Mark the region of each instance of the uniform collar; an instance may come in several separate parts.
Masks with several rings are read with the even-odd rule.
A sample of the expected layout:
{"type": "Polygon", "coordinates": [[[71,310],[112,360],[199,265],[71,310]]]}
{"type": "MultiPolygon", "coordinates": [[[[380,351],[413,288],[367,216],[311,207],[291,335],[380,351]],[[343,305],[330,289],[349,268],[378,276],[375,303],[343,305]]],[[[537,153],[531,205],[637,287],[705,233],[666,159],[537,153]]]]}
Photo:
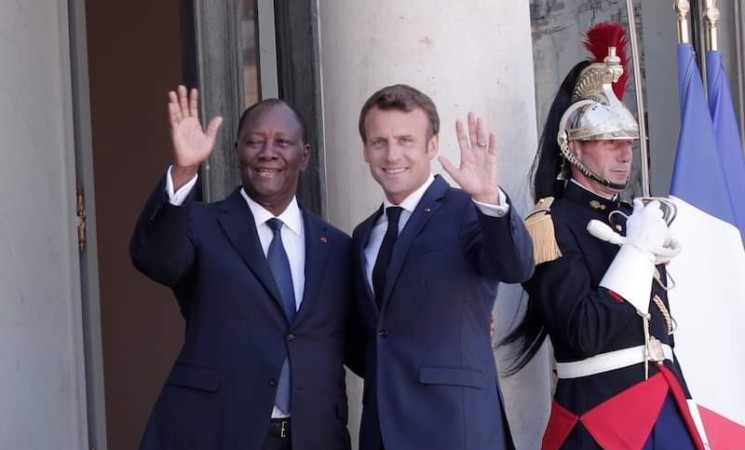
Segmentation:
{"type": "Polygon", "coordinates": [[[612,211],[618,209],[620,204],[619,195],[616,195],[611,199],[600,196],[590,191],[574,181],[570,179],[565,188],[563,196],[569,200],[582,206],[595,211],[599,214],[606,215],[612,211]]]}

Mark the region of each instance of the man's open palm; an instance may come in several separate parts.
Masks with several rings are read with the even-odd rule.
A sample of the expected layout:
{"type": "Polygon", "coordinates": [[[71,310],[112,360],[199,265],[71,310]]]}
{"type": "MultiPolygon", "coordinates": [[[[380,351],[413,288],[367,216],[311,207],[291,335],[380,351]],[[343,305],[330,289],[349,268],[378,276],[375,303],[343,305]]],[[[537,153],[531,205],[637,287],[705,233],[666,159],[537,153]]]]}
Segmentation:
{"type": "Polygon", "coordinates": [[[495,133],[487,133],[485,122],[482,118],[477,117],[474,113],[468,113],[468,134],[460,120],[456,121],[456,132],[460,148],[461,160],[460,165],[456,166],[446,157],[440,155],[439,160],[445,170],[464,191],[471,195],[474,200],[490,204],[498,204],[500,200],[498,183],[497,144],[495,133]]]}
{"type": "Polygon", "coordinates": [[[169,98],[168,109],[172,141],[174,148],[174,165],[178,167],[197,167],[206,160],[213,149],[217,133],[222,122],[222,117],[216,117],[211,120],[206,130],[203,130],[198,116],[198,90],[192,89],[187,95],[187,88],[179,85],[177,92],[169,91],[169,98]]]}

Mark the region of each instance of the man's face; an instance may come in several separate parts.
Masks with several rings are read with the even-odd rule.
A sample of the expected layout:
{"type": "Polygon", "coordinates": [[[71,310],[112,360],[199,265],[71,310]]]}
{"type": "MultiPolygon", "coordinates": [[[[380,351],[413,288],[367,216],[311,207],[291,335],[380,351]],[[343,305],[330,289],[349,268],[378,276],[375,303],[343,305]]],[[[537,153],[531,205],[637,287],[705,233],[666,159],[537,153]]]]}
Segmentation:
{"type": "MultiPolygon", "coordinates": [[[[591,171],[603,178],[614,183],[624,185],[629,179],[633,154],[632,149],[632,140],[595,140],[597,141],[572,142],[572,149],[579,160],[591,171]]],[[[577,170],[573,168],[573,178],[585,187],[601,195],[608,196],[615,195],[618,191],[610,187],[604,186],[586,177],[577,170]]]]}
{"type": "Polygon", "coordinates": [[[436,156],[438,148],[438,136],[427,137],[428,126],[429,122],[426,114],[421,108],[416,108],[409,112],[394,110],[384,110],[374,107],[367,114],[364,120],[366,139],[364,143],[364,159],[369,165],[372,176],[382,187],[387,198],[392,204],[398,204],[425,183],[430,173],[430,161],[436,156]]]}
{"type": "Polygon", "coordinates": [[[249,197],[276,215],[281,214],[295,195],[300,171],[306,168],[309,160],[310,148],[303,142],[301,126],[293,112],[284,104],[272,104],[260,106],[245,119],[236,143],[236,151],[240,162],[242,183],[249,197]]]}

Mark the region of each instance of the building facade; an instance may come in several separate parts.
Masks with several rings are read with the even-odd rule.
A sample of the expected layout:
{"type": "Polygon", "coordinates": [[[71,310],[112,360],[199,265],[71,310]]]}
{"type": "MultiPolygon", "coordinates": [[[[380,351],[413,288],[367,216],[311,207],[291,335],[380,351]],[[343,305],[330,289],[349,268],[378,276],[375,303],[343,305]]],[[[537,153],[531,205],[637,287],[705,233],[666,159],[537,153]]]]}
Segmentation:
{"type": "MultiPolygon", "coordinates": [[[[458,157],[453,122],[472,110],[483,114],[499,138],[502,185],[523,215],[531,208],[528,175],[546,108],[565,72],[583,56],[579,43],[581,31],[601,20],[629,21],[625,3],[618,0],[467,1],[421,0],[402,1],[178,0],[111,2],[99,0],[0,1],[0,126],[4,140],[0,170],[0,324],[0,448],[49,449],[127,449],[136,447],[150,409],[180,346],[183,324],[171,293],[134,272],[127,253],[129,236],[142,203],[170,160],[166,113],[167,92],[181,82],[201,87],[204,116],[220,114],[226,118],[220,144],[201,175],[204,199],[219,199],[238,183],[230,146],[239,111],[259,98],[279,96],[297,105],[309,119],[314,158],[311,170],[302,178],[302,203],[348,232],[383,200],[364,163],[356,123],[360,105],[377,88],[399,82],[414,85],[432,96],[442,115],[441,152],[455,161],[458,157]]],[[[674,156],[678,113],[675,62],[676,24],[671,2],[637,1],[634,19],[639,29],[650,142],[652,193],[666,195],[674,156]]],[[[519,449],[538,448],[548,412],[552,376],[546,349],[521,374],[502,380],[508,414],[519,449]]],[[[743,36],[745,17],[738,0],[720,1],[722,47],[742,119],[743,36]]],[[[519,314],[524,294],[517,285],[502,288],[496,309],[497,341],[519,314]]],[[[350,429],[355,434],[360,412],[361,380],[349,375],[350,429]]],[[[495,348],[497,363],[504,365],[510,351],[495,348]]]]}

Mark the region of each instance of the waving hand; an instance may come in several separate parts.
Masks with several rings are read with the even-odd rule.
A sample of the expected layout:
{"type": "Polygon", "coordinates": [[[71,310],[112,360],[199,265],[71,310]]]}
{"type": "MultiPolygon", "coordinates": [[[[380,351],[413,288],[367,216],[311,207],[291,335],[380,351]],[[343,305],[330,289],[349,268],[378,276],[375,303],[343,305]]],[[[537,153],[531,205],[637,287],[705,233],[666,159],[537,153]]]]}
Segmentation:
{"type": "Polygon", "coordinates": [[[171,137],[173,146],[174,158],[172,173],[175,190],[185,183],[197,173],[199,165],[207,159],[213,148],[219,128],[222,122],[222,117],[215,117],[209,123],[206,130],[203,130],[198,116],[198,91],[194,89],[187,93],[186,87],[178,86],[177,92],[171,91],[169,95],[168,111],[171,128],[171,137]]]}
{"type": "Polygon", "coordinates": [[[488,133],[488,139],[484,119],[477,117],[472,111],[468,116],[468,135],[465,131],[463,124],[460,120],[456,121],[456,131],[461,154],[461,162],[458,168],[444,156],[440,156],[439,160],[445,170],[462,189],[469,194],[477,201],[490,204],[498,204],[500,200],[499,195],[497,158],[498,154],[495,133],[488,133]]]}

